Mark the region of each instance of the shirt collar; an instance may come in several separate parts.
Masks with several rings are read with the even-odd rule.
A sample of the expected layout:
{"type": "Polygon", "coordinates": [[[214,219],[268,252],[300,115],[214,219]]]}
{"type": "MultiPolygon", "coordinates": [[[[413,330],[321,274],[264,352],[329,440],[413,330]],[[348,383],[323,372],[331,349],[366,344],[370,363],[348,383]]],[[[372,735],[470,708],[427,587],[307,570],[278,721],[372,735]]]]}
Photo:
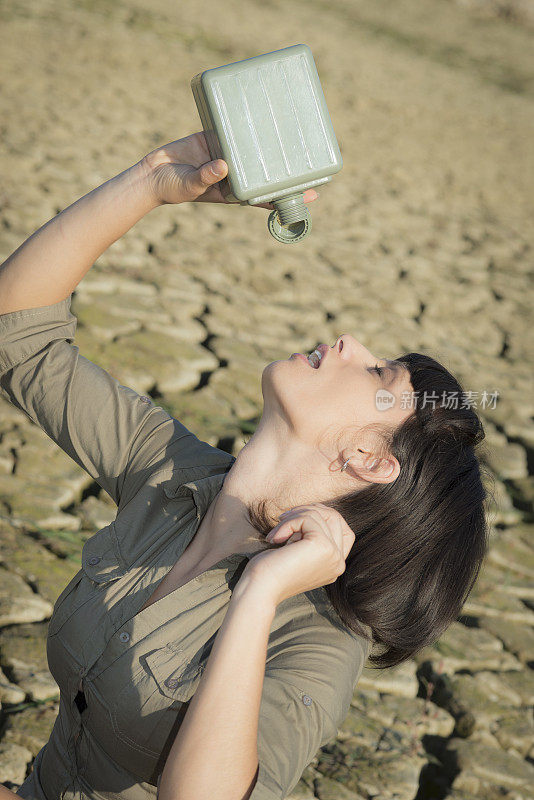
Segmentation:
{"type": "MultiPolygon", "coordinates": [[[[226,475],[236,461],[235,457],[229,455],[227,463],[199,466],[186,470],[189,477],[192,470],[199,472],[199,478],[183,481],[184,473],[178,469],[171,479],[164,488],[167,497],[190,497],[193,501],[196,508],[197,519],[201,520],[215,497],[222,488],[226,475]],[[210,474],[205,474],[207,470],[210,474]]],[[[249,550],[245,549],[229,557],[228,560],[239,562],[245,557],[249,560],[260,551],[256,548],[249,550]]]]}
{"type": "Polygon", "coordinates": [[[195,466],[184,471],[180,469],[175,470],[170,480],[165,483],[164,490],[168,498],[188,496],[192,498],[196,508],[197,518],[201,519],[205,514],[214,498],[221,489],[228,472],[236,461],[235,457],[228,455],[228,461],[219,464],[195,466]]]}

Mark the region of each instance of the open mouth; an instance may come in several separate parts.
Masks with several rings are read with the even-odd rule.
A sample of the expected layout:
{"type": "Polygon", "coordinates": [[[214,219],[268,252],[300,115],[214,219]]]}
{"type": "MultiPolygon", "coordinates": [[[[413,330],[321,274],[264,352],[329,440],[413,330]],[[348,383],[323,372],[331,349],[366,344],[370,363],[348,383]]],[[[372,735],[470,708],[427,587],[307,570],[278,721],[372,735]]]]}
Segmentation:
{"type": "Polygon", "coordinates": [[[321,344],[307,356],[302,353],[293,353],[292,356],[297,356],[301,359],[306,361],[309,366],[314,369],[319,369],[332,348],[325,344],[321,344]]]}
{"type": "Polygon", "coordinates": [[[320,353],[315,349],[307,358],[308,362],[314,369],[318,369],[321,362],[321,358],[320,353]]]}
{"type": "Polygon", "coordinates": [[[309,355],[307,356],[307,360],[310,365],[315,369],[319,369],[320,365],[324,361],[326,354],[330,348],[326,344],[321,344],[309,355]]]}

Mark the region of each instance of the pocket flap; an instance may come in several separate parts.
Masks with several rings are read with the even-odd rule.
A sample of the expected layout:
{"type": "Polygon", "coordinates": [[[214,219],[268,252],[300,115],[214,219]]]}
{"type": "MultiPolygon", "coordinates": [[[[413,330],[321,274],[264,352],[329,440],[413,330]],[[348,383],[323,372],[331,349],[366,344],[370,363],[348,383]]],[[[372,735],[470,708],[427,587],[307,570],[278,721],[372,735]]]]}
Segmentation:
{"type": "Polygon", "coordinates": [[[82,550],[82,568],[87,576],[93,581],[99,583],[104,583],[123,576],[126,570],[126,566],[123,561],[119,549],[115,529],[115,523],[113,522],[92,536],[84,543],[82,550]]]}
{"type": "Polygon", "coordinates": [[[161,693],[170,699],[182,702],[189,700],[195,692],[203,673],[204,666],[200,664],[191,662],[185,651],[170,643],[156,650],[145,657],[146,664],[158,686],[161,693]]]}

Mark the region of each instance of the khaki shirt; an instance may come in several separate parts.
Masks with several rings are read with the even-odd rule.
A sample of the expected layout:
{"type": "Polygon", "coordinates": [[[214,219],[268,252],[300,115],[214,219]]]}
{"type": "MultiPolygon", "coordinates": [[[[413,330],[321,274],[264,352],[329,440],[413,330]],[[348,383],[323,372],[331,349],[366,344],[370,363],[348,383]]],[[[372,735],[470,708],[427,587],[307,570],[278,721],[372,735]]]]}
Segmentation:
{"type": "MultiPolygon", "coordinates": [[[[16,794],[34,800],[78,800],[87,798],[139,800],[155,797],[164,762],[201,677],[236,583],[252,552],[232,555],[140,612],[141,608],[189,544],[236,458],[202,441],[150,399],[122,385],[105,370],[82,356],[73,341],[78,320],[70,311],[71,296],[52,305],[0,314],[0,394],[28,415],[106,491],[118,506],[115,520],[84,542],[81,568],[58,597],[48,626],[47,651],[49,668],[60,689],[59,712],[48,743],[37,753],[31,773],[16,794]]],[[[290,792],[320,747],[333,738],[347,714],[354,689],[369,652],[369,644],[343,626],[322,587],[280,602],[270,630],[260,711],[258,737],[259,775],[250,800],[280,800],[290,792]]]]}

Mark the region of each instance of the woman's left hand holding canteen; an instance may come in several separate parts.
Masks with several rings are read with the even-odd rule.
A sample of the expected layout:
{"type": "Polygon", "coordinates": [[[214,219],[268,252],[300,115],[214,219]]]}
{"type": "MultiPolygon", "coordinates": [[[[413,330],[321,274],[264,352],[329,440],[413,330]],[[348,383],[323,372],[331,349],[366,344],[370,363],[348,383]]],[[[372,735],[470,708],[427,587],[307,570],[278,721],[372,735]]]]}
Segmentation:
{"type": "Polygon", "coordinates": [[[335,510],[321,503],[294,507],[280,516],[280,523],[267,535],[266,540],[283,546],[265,551],[251,558],[241,576],[248,575],[255,585],[261,585],[261,597],[271,597],[275,605],[290,597],[334,582],[345,570],[347,557],[355,540],[355,535],[342,516],[335,510]]]}
{"type": "MultiPolygon", "coordinates": [[[[200,131],[159,147],[144,156],[138,164],[149,183],[151,193],[157,205],[176,204],[187,202],[201,202],[234,204],[226,200],[221,191],[219,183],[228,174],[228,164],[222,159],[211,159],[204,131],[200,131]]],[[[304,194],[304,202],[311,202],[317,198],[317,192],[309,188],[304,194]]],[[[260,203],[255,206],[272,210],[274,206],[270,203],[260,203]]]]}

